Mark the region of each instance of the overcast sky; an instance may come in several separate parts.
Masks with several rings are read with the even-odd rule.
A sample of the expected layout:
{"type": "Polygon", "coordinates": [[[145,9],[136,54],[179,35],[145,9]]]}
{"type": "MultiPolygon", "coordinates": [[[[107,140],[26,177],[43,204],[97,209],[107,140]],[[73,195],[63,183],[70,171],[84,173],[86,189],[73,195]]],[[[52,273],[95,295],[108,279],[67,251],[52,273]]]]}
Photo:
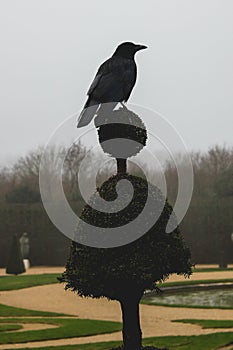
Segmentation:
{"type": "Polygon", "coordinates": [[[53,130],[69,115],[82,109],[86,98],[85,94],[99,65],[111,55],[117,45],[123,41],[131,41],[147,45],[149,49],[138,53],[136,58],[139,70],[138,80],[129,102],[152,108],[161,113],[176,127],[190,150],[204,150],[217,143],[233,146],[233,2],[229,0],[132,0],[122,1],[100,0],[96,1],[62,0],[0,0],[0,114],[1,120],[0,137],[1,141],[0,156],[1,164],[46,142],[53,130]]]}

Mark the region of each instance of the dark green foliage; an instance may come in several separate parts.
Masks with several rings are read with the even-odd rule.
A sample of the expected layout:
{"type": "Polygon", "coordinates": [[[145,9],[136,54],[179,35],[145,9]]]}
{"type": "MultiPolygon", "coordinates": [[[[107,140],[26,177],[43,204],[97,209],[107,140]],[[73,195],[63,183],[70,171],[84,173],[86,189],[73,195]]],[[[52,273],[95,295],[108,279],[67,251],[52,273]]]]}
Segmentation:
{"type": "MultiPolygon", "coordinates": [[[[82,296],[89,296],[98,298],[104,296],[113,299],[121,300],[124,295],[136,290],[142,292],[146,289],[151,289],[155,288],[155,282],[163,280],[171,274],[174,273],[187,275],[191,274],[190,253],[177,227],[171,234],[165,232],[168,220],[172,212],[171,206],[167,202],[159,219],[149,231],[144,236],[129,244],[115,248],[94,248],[86,246],[73,242],[71,247],[70,256],[67,262],[66,269],[62,276],[61,281],[66,282],[66,288],[72,289],[82,296]]],[[[132,184],[134,188],[134,196],[131,202],[126,209],[122,210],[119,214],[104,214],[101,212],[97,212],[87,205],[82,212],[82,219],[91,224],[104,227],[108,227],[121,226],[135,218],[143,209],[148,194],[154,201],[158,205],[163,198],[161,192],[155,187],[149,184],[149,192],[147,181],[139,177],[127,175],[118,175],[111,178],[103,184],[99,190],[100,195],[106,200],[110,201],[116,199],[116,183],[121,179],[128,179],[132,184]]],[[[86,224],[82,224],[77,228],[81,235],[85,233],[86,224]]],[[[91,198],[91,202],[95,202],[96,194],[91,198]]]]}
{"type": "Polygon", "coordinates": [[[11,203],[32,203],[39,202],[40,200],[40,195],[39,191],[32,189],[27,186],[19,186],[6,194],[6,202],[11,203]]]}
{"type": "Polygon", "coordinates": [[[25,272],[25,269],[21,253],[19,241],[16,235],[14,235],[12,240],[12,244],[8,264],[6,269],[6,273],[8,274],[12,274],[17,275],[22,273],[25,272]]]}
{"type": "MultiPolygon", "coordinates": [[[[126,208],[115,213],[106,213],[97,211],[91,207],[98,201],[98,196],[94,195],[90,201],[90,205],[85,206],[82,212],[81,218],[86,222],[96,227],[106,227],[110,228],[115,227],[120,227],[127,224],[136,218],[144,208],[147,199],[148,185],[146,181],[141,178],[129,175],[118,175],[112,177],[108,180],[99,188],[97,190],[102,198],[106,201],[110,203],[117,199],[116,186],[119,180],[126,179],[130,181],[133,185],[134,190],[134,194],[132,200],[126,208]]],[[[86,227],[81,225],[78,229],[79,232],[85,231],[86,227]]],[[[161,196],[157,189],[156,190],[158,195],[161,196]]],[[[110,206],[113,208],[113,205],[110,206]]]]}
{"type": "MultiPolygon", "coordinates": [[[[84,220],[78,226],[76,234],[81,239],[87,237],[90,232],[90,228],[86,223],[96,226],[106,228],[120,227],[122,231],[126,230],[124,225],[136,221],[136,217],[140,217],[132,232],[128,230],[124,232],[127,236],[133,232],[135,237],[137,229],[145,234],[131,243],[114,248],[97,248],[86,246],[72,241],[70,256],[67,262],[66,269],[59,281],[66,282],[66,288],[75,291],[82,296],[88,296],[96,298],[105,297],[118,300],[121,305],[123,325],[122,330],[124,350],[142,350],[142,334],[140,326],[139,309],[139,303],[144,291],[156,289],[156,281],[161,281],[173,273],[191,275],[190,251],[186,246],[178,228],[171,233],[165,233],[170,216],[175,220],[171,207],[167,202],[158,188],[148,183],[145,179],[126,174],[118,174],[107,180],[98,190],[99,195],[94,194],[90,201],[90,205],[86,205],[80,217],[84,220]],[[116,210],[120,207],[113,201],[117,198],[123,205],[126,194],[123,190],[118,199],[116,190],[119,180],[129,180],[134,190],[132,200],[124,209],[116,210]],[[98,212],[92,207],[99,202],[99,196],[111,204],[111,209],[115,209],[113,213],[98,212]],[[143,211],[149,202],[150,203],[144,215],[143,211]],[[149,224],[151,217],[153,219],[151,228],[149,224]]],[[[112,231],[108,229],[107,234],[111,235],[112,231]]]]}
{"type": "Polygon", "coordinates": [[[99,140],[101,146],[104,152],[109,154],[114,157],[119,158],[119,151],[120,147],[114,143],[104,143],[104,141],[111,140],[117,138],[132,140],[137,142],[137,144],[133,143],[132,145],[128,144],[127,146],[127,150],[123,150],[127,153],[124,158],[127,158],[135,155],[140,152],[142,148],[146,145],[147,137],[147,132],[144,124],[140,118],[136,114],[129,110],[125,108],[120,108],[120,109],[112,111],[105,117],[103,116],[97,116],[95,119],[95,123],[96,127],[100,126],[98,130],[99,140]]]}

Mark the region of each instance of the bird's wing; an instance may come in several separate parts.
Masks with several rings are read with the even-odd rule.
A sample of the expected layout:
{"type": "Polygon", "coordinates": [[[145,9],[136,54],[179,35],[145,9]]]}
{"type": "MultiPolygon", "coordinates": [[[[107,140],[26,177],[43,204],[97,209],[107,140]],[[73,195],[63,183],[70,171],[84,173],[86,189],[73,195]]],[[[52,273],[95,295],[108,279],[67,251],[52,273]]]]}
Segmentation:
{"type": "Polygon", "coordinates": [[[87,93],[88,97],[89,96],[93,93],[94,90],[97,86],[101,78],[102,74],[99,74],[97,73],[90,87],[89,88],[89,89],[87,93]]]}
{"type": "Polygon", "coordinates": [[[92,105],[87,108],[84,108],[78,118],[77,127],[78,128],[80,128],[89,124],[93,118],[94,117],[99,105],[98,104],[92,105]]]}
{"type": "Polygon", "coordinates": [[[108,74],[109,70],[109,60],[111,59],[109,59],[103,63],[99,68],[93,81],[90,86],[88,90],[87,95],[90,96],[98,85],[99,82],[102,77],[103,76],[107,74],[108,74]]]}
{"type": "Polygon", "coordinates": [[[137,71],[136,64],[132,65],[126,69],[125,70],[123,75],[122,76],[123,87],[124,101],[127,102],[134,86],[136,81],[137,75],[137,71]]]}
{"type": "Polygon", "coordinates": [[[130,93],[135,83],[136,79],[136,67],[135,63],[131,60],[127,60],[116,57],[112,57],[101,65],[88,91],[89,97],[93,98],[100,103],[120,101],[127,100],[130,93]]]}
{"type": "MultiPolygon", "coordinates": [[[[103,104],[110,102],[118,102],[127,101],[135,83],[137,74],[136,69],[136,65],[134,61],[126,59],[119,57],[111,57],[100,66],[94,79],[88,91],[88,98],[83,110],[80,115],[78,121],[77,127],[81,127],[87,125],[92,119],[95,115],[98,109],[100,104],[102,109],[104,108],[103,104]]],[[[114,108],[112,104],[111,107],[105,105],[106,108],[110,108],[114,108]]],[[[100,111],[103,113],[103,110],[100,111]]]]}

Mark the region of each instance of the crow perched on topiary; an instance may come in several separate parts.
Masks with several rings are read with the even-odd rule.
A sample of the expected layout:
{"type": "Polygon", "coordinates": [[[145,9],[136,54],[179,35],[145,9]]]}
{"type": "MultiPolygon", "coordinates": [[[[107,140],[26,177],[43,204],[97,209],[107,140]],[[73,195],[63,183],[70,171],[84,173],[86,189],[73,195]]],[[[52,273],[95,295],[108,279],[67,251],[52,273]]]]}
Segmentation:
{"type": "Polygon", "coordinates": [[[94,79],[87,93],[88,98],[84,106],[84,108],[79,117],[77,127],[79,128],[88,125],[95,115],[101,104],[112,102],[112,110],[118,102],[127,102],[128,99],[135,84],[137,76],[137,69],[134,57],[139,50],[146,49],[147,47],[143,45],[137,45],[130,42],[126,42],[119,45],[113,54],[112,57],[107,60],[100,66],[94,79]]]}

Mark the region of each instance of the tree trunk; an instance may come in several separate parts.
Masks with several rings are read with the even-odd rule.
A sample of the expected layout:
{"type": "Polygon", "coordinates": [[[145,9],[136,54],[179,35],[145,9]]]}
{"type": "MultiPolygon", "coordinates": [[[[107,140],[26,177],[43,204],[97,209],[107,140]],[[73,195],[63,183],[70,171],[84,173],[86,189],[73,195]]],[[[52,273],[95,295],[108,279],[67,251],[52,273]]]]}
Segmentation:
{"type": "Polygon", "coordinates": [[[126,174],[127,170],[127,160],[125,159],[119,158],[115,159],[117,160],[117,173],[120,174],[126,174]]]}
{"type": "Polygon", "coordinates": [[[132,295],[128,295],[128,297],[126,297],[121,300],[120,301],[122,313],[123,327],[122,331],[123,337],[123,350],[141,350],[142,344],[142,334],[140,326],[139,309],[139,303],[142,295],[136,297],[132,295]]]}

